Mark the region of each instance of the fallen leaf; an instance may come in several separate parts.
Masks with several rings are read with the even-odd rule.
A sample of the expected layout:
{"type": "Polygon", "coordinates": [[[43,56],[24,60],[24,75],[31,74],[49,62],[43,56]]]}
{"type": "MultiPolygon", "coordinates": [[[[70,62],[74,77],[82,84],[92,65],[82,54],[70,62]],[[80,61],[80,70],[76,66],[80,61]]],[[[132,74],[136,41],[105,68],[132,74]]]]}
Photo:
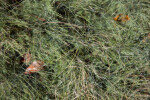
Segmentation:
{"type": "Polygon", "coordinates": [[[125,22],[131,19],[128,17],[130,16],[126,15],[120,14],[113,18],[115,21],[125,22]]]}
{"type": "Polygon", "coordinates": [[[118,21],[120,14],[118,15],[112,19],[116,20],[114,21],[118,21]]]}
{"type": "Polygon", "coordinates": [[[44,62],[42,61],[34,61],[26,70],[24,73],[27,74],[29,74],[33,73],[38,72],[43,69],[44,62]]]}

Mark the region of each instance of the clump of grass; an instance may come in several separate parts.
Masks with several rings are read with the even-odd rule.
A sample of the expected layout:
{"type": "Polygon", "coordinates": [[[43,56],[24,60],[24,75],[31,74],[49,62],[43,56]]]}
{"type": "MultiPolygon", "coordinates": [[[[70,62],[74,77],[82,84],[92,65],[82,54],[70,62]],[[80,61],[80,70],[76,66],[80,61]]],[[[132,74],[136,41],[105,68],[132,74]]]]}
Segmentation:
{"type": "Polygon", "coordinates": [[[148,99],[150,94],[149,81],[150,72],[149,69],[149,48],[150,50],[149,42],[142,42],[142,39],[150,32],[149,27],[149,2],[144,0],[138,1],[125,0],[121,1],[99,0],[87,0],[59,1],[51,0],[33,1],[27,0],[10,2],[9,0],[0,1],[0,17],[1,21],[0,28],[0,65],[1,63],[0,72],[0,98],[3,99],[103,99],[148,99]],[[20,63],[21,56],[27,52],[31,52],[33,60],[41,60],[45,62],[45,67],[43,71],[29,75],[24,75],[23,73],[28,66],[28,65],[20,63]],[[126,14],[131,18],[128,22],[114,22],[113,17],[121,13],[126,14]]]}

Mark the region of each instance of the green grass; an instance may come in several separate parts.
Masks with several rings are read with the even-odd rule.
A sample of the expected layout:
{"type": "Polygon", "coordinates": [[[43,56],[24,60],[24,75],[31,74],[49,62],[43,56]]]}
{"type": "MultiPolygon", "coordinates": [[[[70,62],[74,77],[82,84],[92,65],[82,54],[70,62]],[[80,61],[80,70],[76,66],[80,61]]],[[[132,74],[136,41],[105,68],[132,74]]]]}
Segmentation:
{"type": "Polygon", "coordinates": [[[146,100],[150,99],[150,68],[149,64],[150,58],[150,42],[148,38],[146,42],[141,42],[147,36],[150,31],[150,4],[149,0],[74,0],[24,0],[16,2],[13,0],[0,0],[0,99],[5,100],[12,100],[21,99],[25,100],[29,99],[38,100],[49,100],[53,99],[60,100],[62,99],[67,100],[81,99],[88,100],[146,100]],[[32,60],[43,60],[46,68],[38,73],[27,75],[23,74],[25,70],[30,64],[21,64],[20,61],[22,55],[29,51],[32,55],[32,60]],[[130,20],[126,22],[116,22],[112,18],[121,13],[129,15],[130,20]],[[47,21],[43,21],[39,18],[43,18],[47,21]]]}

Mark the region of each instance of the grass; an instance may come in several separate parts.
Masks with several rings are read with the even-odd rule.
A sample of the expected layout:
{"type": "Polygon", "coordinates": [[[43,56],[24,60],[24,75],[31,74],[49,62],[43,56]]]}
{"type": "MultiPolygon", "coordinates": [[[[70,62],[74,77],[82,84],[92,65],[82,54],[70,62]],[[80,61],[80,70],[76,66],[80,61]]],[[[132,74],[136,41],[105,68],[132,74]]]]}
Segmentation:
{"type": "Polygon", "coordinates": [[[96,100],[146,100],[150,99],[150,68],[149,64],[150,58],[150,43],[147,36],[150,31],[150,14],[149,9],[150,2],[146,0],[104,0],[33,0],[0,0],[0,57],[0,99],[21,99],[25,100],[28,99],[45,100],[58,99],[71,100],[75,99],[96,100]],[[20,63],[21,56],[27,52],[30,52],[32,56],[32,60],[42,60],[45,64],[44,70],[30,75],[25,75],[24,72],[29,65],[20,63]],[[121,13],[126,14],[130,17],[130,20],[126,22],[116,22],[112,18],[121,13]],[[141,41],[146,38],[145,42],[141,41]]]}

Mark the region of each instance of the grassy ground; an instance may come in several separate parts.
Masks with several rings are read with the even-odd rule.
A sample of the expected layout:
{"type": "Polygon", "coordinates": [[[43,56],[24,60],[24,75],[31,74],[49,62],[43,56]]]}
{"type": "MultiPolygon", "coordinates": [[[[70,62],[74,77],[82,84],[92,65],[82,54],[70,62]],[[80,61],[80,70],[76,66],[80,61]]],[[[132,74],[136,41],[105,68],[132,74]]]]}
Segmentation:
{"type": "Polygon", "coordinates": [[[81,99],[88,100],[146,100],[150,99],[150,68],[149,64],[150,58],[150,41],[147,36],[150,31],[150,4],[149,0],[74,0],[24,0],[20,1],[14,0],[0,0],[0,99],[11,100],[21,99],[26,100],[28,99],[39,100],[64,99],[65,100],[81,99]],[[28,64],[24,64],[20,63],[21,56],[27,52],[30,52],[32,56],[32,60],[42,60],[45,64],[45,69],[36,74],[26,75],[23,73],[30,63],[28,64]],[[113,17],[119,14],[125,14],[129,16],[131,20],[124,22],[118,22],[113,20],[113,17]]]}

